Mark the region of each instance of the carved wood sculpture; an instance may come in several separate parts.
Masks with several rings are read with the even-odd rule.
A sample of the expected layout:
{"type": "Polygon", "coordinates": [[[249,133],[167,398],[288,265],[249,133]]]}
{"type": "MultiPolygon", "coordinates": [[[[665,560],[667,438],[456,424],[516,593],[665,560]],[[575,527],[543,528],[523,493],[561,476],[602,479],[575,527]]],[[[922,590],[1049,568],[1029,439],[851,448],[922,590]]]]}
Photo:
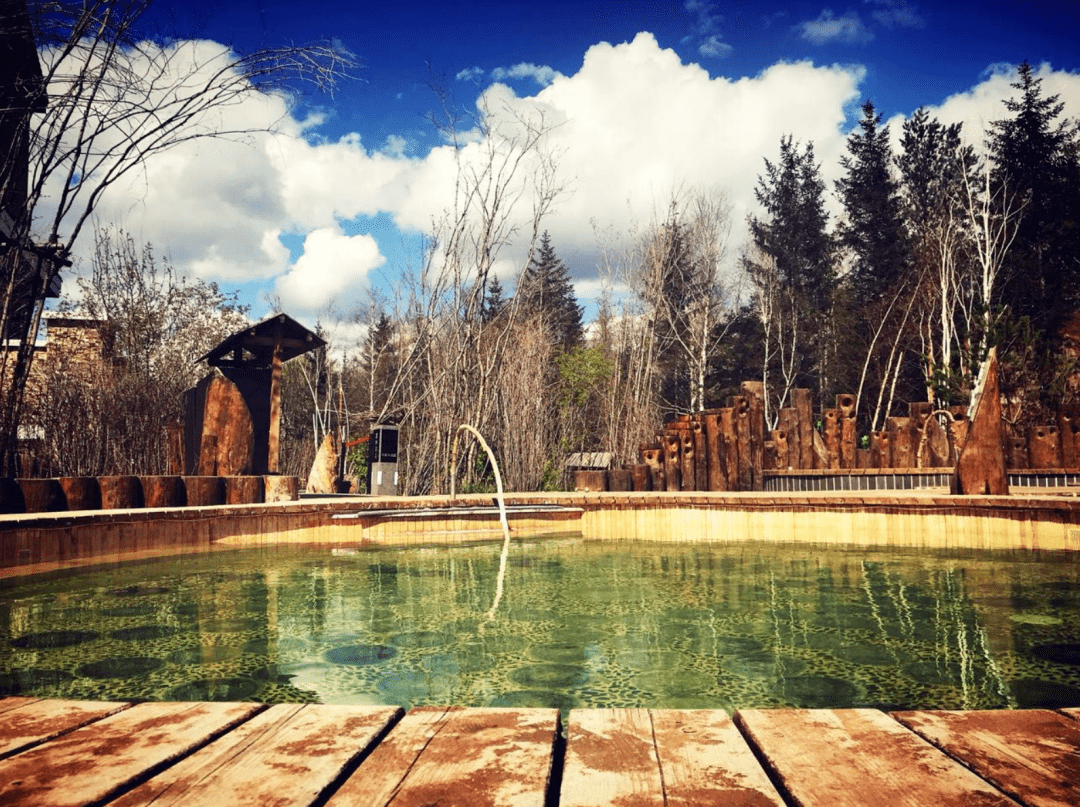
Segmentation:
{"type": "Polygon", "coordinates": [[[966,441],[958,459],[950,486],[952,494],[971,495],[1007,495],[1008,489],[1005,467],[1004,438],[998,377],[996,348],[992,348],[986,362],[970,408],[970,425],[966,441]]]}

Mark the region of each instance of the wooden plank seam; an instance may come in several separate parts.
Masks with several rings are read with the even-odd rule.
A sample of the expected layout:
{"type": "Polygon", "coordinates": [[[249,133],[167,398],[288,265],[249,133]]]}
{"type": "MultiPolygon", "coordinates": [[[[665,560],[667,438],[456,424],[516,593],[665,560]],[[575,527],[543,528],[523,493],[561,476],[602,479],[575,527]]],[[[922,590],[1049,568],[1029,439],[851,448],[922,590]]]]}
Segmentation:
{"type": "MultiPolygon", "coordinates": [[[[386,738],[394,727],[403,719],[407,712],[400,706],[393,716],[365,747],[360,748],[358,752],[343,765],[339,773],[316,797],[309,807],[323,807],[344,784],[349,779],[380,745],[386,738]]],[[[412,764],[416,764],[415,758],[412,764]]]]}
{"type": "Polygon", "coordinates": [[[446,708],[436,723],[434,729],[417,752],[402,775],[386,802],[386,807],[389,807],[398,796],[403,788],[405,782],[417,764],[420,758],[434,739],[450,722],[451,708],[446,708]]]}
{"type": "Polygon", "coordinates": [[[55,732],[43,735],[37,739],[29,741],[19,746],[0,752],[0,761],[25,752],[96,722],[106,718],[111,717],[134,706],[135,702],[128,702],[111,712],[94,715],[88,715],[84,719],[55,732]]]}
{"type": "Polygon", "coordinates": [[[191,747],[179,753],[165,759],[146,769],[139,774],[125,781],[119,783],[99,800],[87,805],[87,807],[98,807],[114,800],[142,785],[161,773],[227,734],[269,708],[269,704],[262,703],[250,713],[221,727],[191,747]]]}

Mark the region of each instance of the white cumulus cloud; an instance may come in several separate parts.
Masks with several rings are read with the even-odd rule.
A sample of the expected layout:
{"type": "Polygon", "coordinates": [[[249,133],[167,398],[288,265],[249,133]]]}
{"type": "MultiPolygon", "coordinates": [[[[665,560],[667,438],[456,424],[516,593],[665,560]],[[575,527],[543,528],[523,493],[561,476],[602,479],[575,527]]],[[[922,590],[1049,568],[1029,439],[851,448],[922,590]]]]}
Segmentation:
{"type": "Polygon", "coordinates": [[[277,279],[275,289],[286,305],[309,311],[316,311],[329,305],[348,312],[358,301],[355,293],[363,289],[369,272],[383,265],[386,261],[373,237],[366,234],[351,236],[334,227],[324,227],[312,231],[305,237],[303,253],[287,273],[277,279]]]}
{"type": "Polygon", "coordinates": [[[530,78],[542,87],[548,86],[557,78],[562,75],[549,66],[530,63],[520,63],[508,68],[498,67],[491,71],[491,78],[497,81],[503,81],[516,78],[530,78]]]}

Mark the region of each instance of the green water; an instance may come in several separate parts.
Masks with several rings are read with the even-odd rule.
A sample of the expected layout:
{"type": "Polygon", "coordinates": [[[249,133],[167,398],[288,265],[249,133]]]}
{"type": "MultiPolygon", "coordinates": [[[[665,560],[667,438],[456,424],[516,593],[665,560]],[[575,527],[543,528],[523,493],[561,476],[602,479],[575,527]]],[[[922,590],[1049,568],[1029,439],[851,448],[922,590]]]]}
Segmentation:
{"type": "Polygon", "coordinates": [[[219,552],[0,582],[0,693],[87,699],[244,700],[415,705],[722,708],[771,707],[993,708],[1080,705],[1080,559],[1071,554],[902,551],[748,542],[713,544],[580,541],[562,538],[512,545],[502,602],[489,621],[501,548],[497,545],[405,550],[280,548],[219,552]]]}

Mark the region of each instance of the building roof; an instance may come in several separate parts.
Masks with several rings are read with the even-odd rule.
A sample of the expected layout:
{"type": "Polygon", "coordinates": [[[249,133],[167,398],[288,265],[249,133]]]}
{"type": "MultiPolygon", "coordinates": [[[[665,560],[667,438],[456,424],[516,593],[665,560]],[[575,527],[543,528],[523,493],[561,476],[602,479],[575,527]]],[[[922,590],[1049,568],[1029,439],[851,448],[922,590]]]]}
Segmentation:
{"type": "Polygon", "coordinates": [[[280,344],[280,355],[283,362],[297,357],[309,351],[325,346],[326,342],[314,333],[284,313],[277,313],[253,325],[248,326],[230,336],[197,361],[205,360],[211,366],[246,366],[269,367],[272,362],[275,344],[280,344]]]}

